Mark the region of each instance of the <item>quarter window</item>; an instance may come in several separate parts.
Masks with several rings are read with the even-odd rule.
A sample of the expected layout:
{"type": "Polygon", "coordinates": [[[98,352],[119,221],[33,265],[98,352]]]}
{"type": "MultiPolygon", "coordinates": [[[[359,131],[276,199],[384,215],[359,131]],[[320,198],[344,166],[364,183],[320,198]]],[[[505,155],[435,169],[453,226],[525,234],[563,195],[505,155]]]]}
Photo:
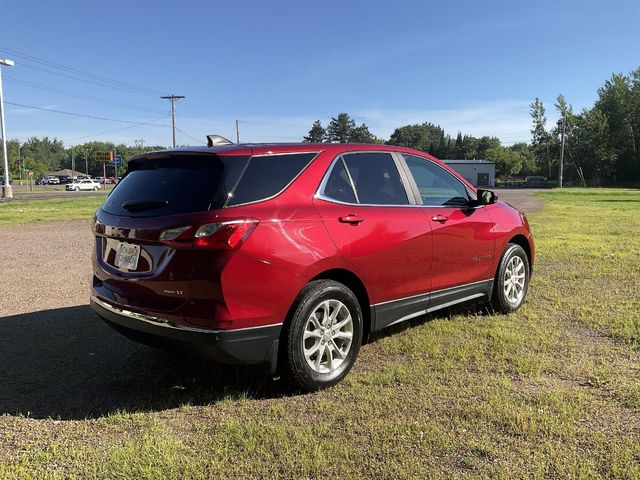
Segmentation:
{"type": "Polygon", "coordinates": [[[317,153],[300,153],[294,154],[254,156],[250,160],[248,165],[227,204],[229,206],[238,205],[266,199],[274,196],[284,189],[311,161],[317,153]]]}
{"type": "Polygon", "coordinates": [[[467,205],[469,201],[469,196],[467,190],[464,185],[444,169],[430,161],[416,156],[408,155],[403,155],[417,186],[424,205],[435,206],[456,206],[467,205]]]}

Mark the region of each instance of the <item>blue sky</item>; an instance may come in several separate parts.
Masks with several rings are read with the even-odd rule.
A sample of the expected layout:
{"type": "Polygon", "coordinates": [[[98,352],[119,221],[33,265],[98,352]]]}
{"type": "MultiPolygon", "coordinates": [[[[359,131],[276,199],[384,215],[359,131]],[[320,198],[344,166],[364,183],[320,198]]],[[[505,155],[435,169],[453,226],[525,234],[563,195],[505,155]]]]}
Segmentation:
{"type": "Polygon", "coordinates": [[[70,145],[103,138],[129,144],[142,137],[146,144],[168,145],[171,141],[169,105],[158,93],[186,95],[177,105],[178,143],[200,144],[209,132],[235,138],[234,121],[239,118],[242,141],[299,141],[317,118],[325,123],[340,112],[348,112],[359,122],[366,122],[374,134],[387,139],[396,126],[427,121],[441,124],[448,133],[490,134],[500,137],[505,144],[529,140],[528,104],[538,95],[553,118],[553,99],[562,92],[577,111],[594,103],[598,89],[613,72],[628,72],[640,66],[640,1],[401,1],[239,1],[231,2],[203,1],[163,2],[113,0],[109,2],[1,0],[0,56],[16,60],[15,68],[3,68],[5,101],[127,121],[155,123],[160,126],[135,125],[62,115],[6,104],[7,137],[24,139],[30,135],[58,137],[70,145]],[[33,62],[6,49],[144,88],[143,93],[115,89],[53,74],[71,72],[33,62]],[[33,84],[130,106],[107,104],[33,87],[33,84]]]}

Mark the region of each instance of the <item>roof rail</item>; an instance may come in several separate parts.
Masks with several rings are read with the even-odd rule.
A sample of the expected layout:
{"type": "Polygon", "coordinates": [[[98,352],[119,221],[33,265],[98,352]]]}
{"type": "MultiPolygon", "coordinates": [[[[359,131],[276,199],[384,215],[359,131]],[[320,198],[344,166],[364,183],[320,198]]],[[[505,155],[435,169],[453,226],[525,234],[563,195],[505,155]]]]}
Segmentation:
{"type": "Polygon", "coordinates": [[[232,142],[228,139],[222,136],[218,135],[207,135],[207,145],[208,147],[224,145],[232,144],[234,142],[232,142]]]}

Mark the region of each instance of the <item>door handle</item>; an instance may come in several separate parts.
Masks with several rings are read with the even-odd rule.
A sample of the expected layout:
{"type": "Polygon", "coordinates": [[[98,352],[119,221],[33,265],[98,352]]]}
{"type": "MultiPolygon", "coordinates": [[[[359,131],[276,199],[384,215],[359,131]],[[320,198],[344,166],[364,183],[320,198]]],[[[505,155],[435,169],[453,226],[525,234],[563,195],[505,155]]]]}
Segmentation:
{"type": "Polygon", "coordinates": [[[364,221],[364,219],[354,214],[350,214],[346,216],[342,216],[338,219],[340,223],[348,223],[352,225],[357,225],[362,222],[364,221]]]}
{"type": "Polygon", "coordinates": [[[447,216],[439,214],[432,217],[432,219],[433,221],[441,223],[446,223],[444,222],[448,221],[448,216],[447,216]]]}

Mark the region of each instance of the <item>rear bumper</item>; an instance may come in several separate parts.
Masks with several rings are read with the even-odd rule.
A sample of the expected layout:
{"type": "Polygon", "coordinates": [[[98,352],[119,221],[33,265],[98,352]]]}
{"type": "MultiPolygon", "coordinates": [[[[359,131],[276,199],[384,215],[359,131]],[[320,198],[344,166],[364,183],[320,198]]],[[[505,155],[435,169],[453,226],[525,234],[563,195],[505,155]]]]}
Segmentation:
{"type": "Polygon", "coordinates": [[[227,330],[212,330],[179,325],[165,319],[130,311],[122,307],[105,302],[93,295],[90,301],[91,308],[108,324],[121,333],[137,341],[155,346],[186,350],[224,364],[269,364],[273,373],[277,363],[278,345],[282,324],[227,330]]]}

